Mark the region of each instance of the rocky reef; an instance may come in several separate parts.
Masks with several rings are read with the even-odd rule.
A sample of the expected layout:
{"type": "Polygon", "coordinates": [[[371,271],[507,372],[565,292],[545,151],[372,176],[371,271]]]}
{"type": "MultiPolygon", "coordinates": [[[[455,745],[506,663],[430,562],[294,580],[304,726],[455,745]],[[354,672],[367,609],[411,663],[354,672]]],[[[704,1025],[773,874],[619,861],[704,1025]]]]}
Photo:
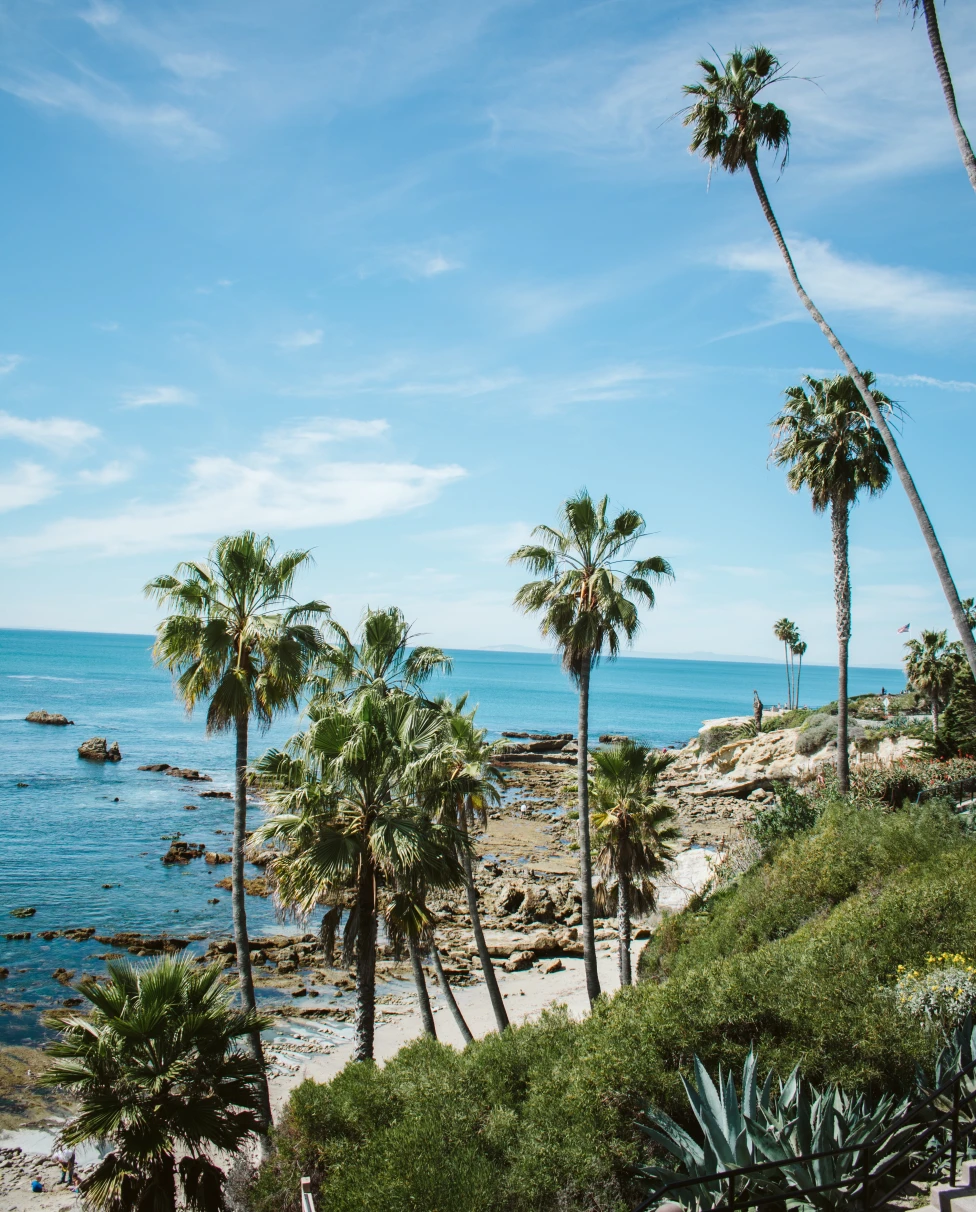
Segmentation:
{"type": "Polygon", "coordinates": [[[85,741],[78,749],[78,756],[85,760],[97,762],[118,762],[123,759],[117,741],[109,745],[105,737],[92,737],[85,741]]]}
{"type": "Polygon", "coordinates": [[[64,726],[73,725],[74,721],[68,719],[63,714],[57,713],[50,713],[44,710],[34,710],[25,717],[25,721],[44,725],[59,726],[64,726]]]}

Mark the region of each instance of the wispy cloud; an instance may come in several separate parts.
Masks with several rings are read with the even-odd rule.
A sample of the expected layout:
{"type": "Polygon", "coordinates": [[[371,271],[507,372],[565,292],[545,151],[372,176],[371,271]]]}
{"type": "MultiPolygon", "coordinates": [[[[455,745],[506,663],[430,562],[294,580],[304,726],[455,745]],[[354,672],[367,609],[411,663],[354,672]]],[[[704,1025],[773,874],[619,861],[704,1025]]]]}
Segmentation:
{"type": "Polygon", "coordinates": [[[10,373],[18,367],[24,360],[21,355],[13,354],[0,354],[0,375],[5,375],[10,373]]]}
{"type": "Polygon", "coordinates": [[[317,417],[285,427],[266,437],[266,448],[276,453],[298,456],[322,445],[346,441],[374,439],[387,433],[390,427],[385,419],[363,420],[340,418],[317,417]]]}
{"type": "Polygon", "coordinates": [[[126,393],[122,396],[122,407],[129,409],[135,409],[154,406],[190,405],[196,403],[194,394],[176,386],[166,385],[160,385],[126,393]]]}
{"type": "Polygon", "coordinates": [[[92,325],[96,330],[107,333],[119,331],[120,326],[118,321],[95,321],[92,325]]]}
{"type": "Polygon", "coordinates": [[[514,286],[500,292],[499,300],[503,308],[511,314],[518,331],[527,335],[541,333],[552,328],[587,308],[603,302],[614,293],[608,281],[576,282],[528,284],[514,286]]]}
{"type": "Polygon", "coordinates": [[[17,464],[13,472],[0,476],[0,512],[6,512],[35,504],[53,495],[57,488],[57,480],[53,473],[38,464],[31,462],[22,462],[17,464]]]}
{"type": "Polygon", "coordinates": [[[100,430],[90,424],[70,418],[54,417],[36,420],[15,416],[0,410],[0,438],[12,438],[57,452],[65,452],[89,442],[100,436],[100,430]]]}
{"type": "Polygon", "coordinates": [[[280,338],[277,343],[281,349],[292,351],[315,346],[321,343],[323,336],[323,329],[305,330],[301,329],[280,338]]]}
{"type": "Polygon", "coordinates": [[[898,375],[879,373],[878,379],[887,385],[911,387],[915,386],[930,387],[953,392],[971,392],[976,391],[976,383],[968,381],[952,380],[943,380],[919,374],[898,375]]]}
{"type": "MultiPolygon", "coordinates": [[[[809,239],[792,239],[790,245],[799,275],[813,298],[824,307],[842,311],[881,314],[904,323],[934,323],[971,322],[976,315],[976,292],[953,284],[939,275],[906,267],[888,266],[844,257],[834,251],[828,243],[809,239]]],[[[730,247],[719,254],[718,262],[731,269],[765,274],[779,288],[792,292],[781,256],[771,243],[730,247]]]]}
{"type": "Polygon", "coordinates": [[[78,472],[76,479],[80,483],[86,486],[97,487],[107,487],[127,481],[132,478],[133,469],[117,460],[113,460],[98,469],[84,469],[78,472]]]}

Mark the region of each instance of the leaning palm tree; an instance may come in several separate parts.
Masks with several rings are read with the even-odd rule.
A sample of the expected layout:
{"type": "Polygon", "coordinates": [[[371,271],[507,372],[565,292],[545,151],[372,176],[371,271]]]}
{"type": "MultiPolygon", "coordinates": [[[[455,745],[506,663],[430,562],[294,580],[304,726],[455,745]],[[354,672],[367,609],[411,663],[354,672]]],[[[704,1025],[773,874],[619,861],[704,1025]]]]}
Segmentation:
{"type": "MultiPolygon", "coordinates": [[[[232,852],[232,915],[241,994],[246,1010],[256,1011],[246,918],[244,872],[249,723],[267,728],[275,714],[297,706],[312,664],[324,646],[318,623],[329,620],[329,607],[321,601],[296,602],[291,592],[297,574],[311,562],[310,552],[301,549],[278,554],[273,541],[249,531],[217,540],[205,561],[180,563],[172,575],[159,576],[145,586],[146,595],[175,611],[158,625],[153,659],[175,673],[175,689],[190,713],[200,700],[208,700],[206,727],[208,734],[233,729],[236,735],[234,828],[232,852]]],[[[262,1058],[260,1035],[256,1031],[251,1041],[256,1060],[262,1058]]],[[[266,1123],[270,1127],[270,1108],[265,1087],[266,1123]]]]}
{"type": "Polygon", "coordinates": [[[77,989],[89,1002],[88,1014],[60,1013],[60,1037],[47,1050],[55,1059],[40,1081],[70,1090],[80,1108],[61,1133],[70,1146],[111,1138],[114,1147],[80,1185],[87,1206],[111,1212],[176,1212],[178,1191],[182,1191],[181,1207],[209,1212],[223,1210],[224,1172],[210,1159],[217,1153],[234,1155],[250,1135],[264,1132],[264,1068],[247,1047],[249,1038],[271,1023],[249,1010],[234,1009],[220,964],[202,967],[189,957],[161,959],[144,966],[110,960],[107,984],[85,981],[77,989]]]}
{"type": "Polygon", "coordinates": [[[414,980],[422,1026],[426,1035],[436,1039],[436,1029],[421,954],[429,948],[432,932],[432,918],[426,902],[425,890],[421,887],[412,886],[409,878],[402,876],[397,880],[395,889],[385,898],[384,915],[387,937],[391,945],[395,959],[402,959],[403,950],[407,951],[414,980]]]}
{"type": "Polygon", "coordinates": [[[654,797],[656,780],[674,758],[666,752],[652,750],[628,740],[594,753],[593,802],[594,806],[593,823],[599,846],[598,861],[602,878],[597,897],[609,907],[615,900],[618,922],[620,984],[626,986],[632,983],[630,946],[632,914],[650,913],[655,906],[656,892],[652,877],[661,873],[672,854],[672,845],[680,836],[680,830],[672,824],[675,814],[672,805],[654,797]]]}
{"type": "Polygon", "coordinates": [[[911,503],[972,671],[976,678],[976,640],[968,627],[956,587],[933,527],[875,394],[834,332],[802,286],[790,252],[773,211],[759,169],[758,155],[761,147],[781,155],[780,165],[784,168],[788,157],[790,122],[785,112],[773,103],[760,100],[763,91],[784,77],[782,65],[766,47],[756,46],[745,52],[736,49],[721,68],[704,59],[697,61],[703,73],[703,82],[685,86],[684,92],[694,100],[685,112],[684,123],[694,128],[690,149],[732,174],[746,168],[800,301],[829,341],[855,385],[883,439],[891,463],[911,503]]]}
{"type": "Polygon", "coordinates": [[[793,645],[799,641],[799,633],[795,623],[784,616],[774,624],[773,631],[775,637],[783,643],[788,692],[787,706],[790,710],[794,705],[793,680],[790,656],[793,645]]]}
{"type": "Polygon", "coordinates": [[[922,630],[920,638],[910,640],[904,645],[907,651],[904,661],[906,679],[914,690],[929,699],[934,738],[938,738],[939,713],[948,700],[959,663],[959,645],[947,642],[946,631],[922,630]]]}
{"type": "MultiPolygon", "coordinates": [[[[772,462],[788,468],[787,482],[792,492],[807,486],[815,512],[830,512],[834,566],[834,588],[838,650],[838,738],[837,765],[839,789],[843,795],[849,791],[848,710],[848,659],[851,628],[851,600],[848,527],[850,510],[860,493],[881,494],[890,481],[890,456],[851,377],[845,375],[823,380],[805,376],[802,384],[786,389],[784,408],[772,423],[774,434],[772,462]]],[[[893,403],[877,391],[874,398],[888,411],[893,403]]],[[[866,370],[863,380],[873,387],[875,377],[866,370]]]]}
{"type": "Polygon", "coordinates": [[[255,764],[255,771],[264,788],[271,818],[254,833],[254,845],[271,842],[276,852],[268,867],[278,904],[306,917],[321,903],[351,907],[344,930],[343,951],[347,963],[355,954],[357,997],[357,1060],[372,1060],[375,1023],[375,973],[377,921],[385,897],[396,891],[398,880],[421,883],[430,889],[459,887],[464,877],[458,855],[465,842],[453,825],[428,819],[420,810],[428,783],[438,780],[445,759],[442,715],[400,691],[384,693],[375,689],[344,700],[336,696],[322,696],[309,706],[307,730],[289,740],[285,752],[270,751],[255,764]]]}
{"type": "Polygon", "coordinates": [[[487,741],[487,732],[474,724],[475,710],[465,711],[466,695],[453,702],[445,697],[437,702],[444,715],[448,741],[452,752],[442,784],[432,791],[438,801],[441,818],[456,824],[466,843],[461,850],[468,913],[483,975],[498,1030],[503,1032],[510,1024],[482,926],[476,888],[473,875],[470,830],[476,827],[483,829],[487,826],[487,809],[500,803],[504,779],[493,761],[496,745],[487,741]]]}
{"type": "MultiPolygon", "coordinates": [[[[969,138],[959,116],[954,87],[945,56],[937,15],[935,0],[901,0],[902,6],[911,11],[914,22],[920,12],[924,15],[927,32],[938,75],[963,163],[972,187],[976,191],[976,158],[969,138]]],[[[881,7],[881,0],[875,0],[876,11],[881,7]]]]}
{"type": "Polygon", "coordinates": [[[560,528],[540,524],[532,533],[540,541],[520,547],[509,559],[525,565],[540,578],[521,586],[514,603],[523,611],[541,613],[541,631],[561,649],[563,666],[577,684],[579,692],[577,773],[581,880],[581,909],[585,975],[591,1005],[600,994],[594,935],[592,873],[588,792],[588,727],[590,678],[593,667],[603,655],[615,659],[623,642],[631,643],[639,628],[638,601],[652,608],[656,598],[650,581],[673,576],[670,564],[660,556],[631,561],[627,557],[646,530],[644,518],[634,510],[624,510],[612,521],[607,518],[608,497],[595,502],[584,489],[561,505],[560,528]]]}

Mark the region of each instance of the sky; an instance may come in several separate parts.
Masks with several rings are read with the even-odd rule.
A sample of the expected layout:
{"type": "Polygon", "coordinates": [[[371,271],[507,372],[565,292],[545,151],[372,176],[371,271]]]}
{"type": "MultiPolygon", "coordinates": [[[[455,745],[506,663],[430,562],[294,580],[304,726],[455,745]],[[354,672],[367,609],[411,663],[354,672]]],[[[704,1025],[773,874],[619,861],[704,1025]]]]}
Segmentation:
{"type": "MultiPolygon", "coordinates": [[[[697,59],[763,41],[790,69],[772,96],[793,121],[789,166],[762,164],[770,194],[806,285],[857,360],[906,411],[899,440],[964,595],[976,593],[972,460],[976,398],[976,200],[959,158],[924,32],[895,1],[850,0],[702,1],[542,0],[191,0],[0,0],[0,559],[6,572],[0,626],[149,633],[159,617],[141,586],[182,559],[201,558],[217,535],[249,527],[316,557],[296,592],[325,599],[348,626],[366,606],[400,605],[426,640],[446,647],[541,646],[536,622],[511,607],[523,575],[506,558],[579,487],[644,514],[649,532],[637,554],[666,556],[676,572],[644,619],[636,651],[778,656],[771,624],[785,614],[797,621],[815,664],[836,659],[829,522],[768,463],[770,422],[788,385],[838,370],[833,353],[793,296],[747,177],[715,174],[689,153],[679,111],[697,59]]],[[[861,501],[851,517],[855,665],[897,665],[904,640],[896,628],[947,627],[949,616],[908,503],[896,482],[882,498],[861,501]]],[[[976,9],[955,0],[938,9],[962,115],[976,136],[976,9]]]]}

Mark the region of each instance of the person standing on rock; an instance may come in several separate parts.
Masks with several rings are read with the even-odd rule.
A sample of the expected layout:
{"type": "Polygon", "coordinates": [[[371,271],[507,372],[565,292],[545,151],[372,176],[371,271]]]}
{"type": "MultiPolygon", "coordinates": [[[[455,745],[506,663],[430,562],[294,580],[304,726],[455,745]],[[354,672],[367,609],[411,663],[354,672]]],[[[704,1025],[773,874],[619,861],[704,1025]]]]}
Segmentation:
{"type": "Polygon", "coordinates": [[[754,690],[754,700],[753,711],[757,736],[761,733],[762,727],[762,721],[764,706],[758,695],[757,690],[754,690]]]}

